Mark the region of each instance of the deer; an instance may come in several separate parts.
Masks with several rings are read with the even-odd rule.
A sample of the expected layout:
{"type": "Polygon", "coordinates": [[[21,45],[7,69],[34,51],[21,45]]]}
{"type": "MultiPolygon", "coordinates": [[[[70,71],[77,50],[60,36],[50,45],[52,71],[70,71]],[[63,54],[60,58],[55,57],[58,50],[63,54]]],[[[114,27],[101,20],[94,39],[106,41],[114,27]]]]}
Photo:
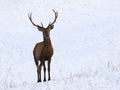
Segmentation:
{"type": "Polygon", "coordinates": [[[34,61],[37,68],[37,81],[38,83],[41,82],[41,70],[43,66],[44,76],[44,82],[46,82],[46,66],[45,62],[47,61],[48,71],[48,81],[51,80],[50,71],[51,58],[52,58],[54,51],[50,37],[50,31],[54,28],[54,24],[56,21],[58,17],[58,12],[53,9],[52,11],[54,12],[55,18],[53,21],[54,22],[50,22],[47,27],[44,27],[41,21],[41,25],[35,24],[32,19],[32,13],[28,13],[28,17],[33,26],[37,27],[38,31],[41,31],[43,35],[43,41],[41,42],[36,43],[36,44],[33,50],[34,61]]]}

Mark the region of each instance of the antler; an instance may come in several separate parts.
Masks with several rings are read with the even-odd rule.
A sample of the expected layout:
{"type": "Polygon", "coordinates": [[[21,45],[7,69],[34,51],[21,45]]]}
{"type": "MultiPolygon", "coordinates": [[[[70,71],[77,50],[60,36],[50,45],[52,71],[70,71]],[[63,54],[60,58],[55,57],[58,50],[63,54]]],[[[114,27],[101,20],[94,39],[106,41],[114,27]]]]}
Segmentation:
{"type": "Polygon", "coordinates": [[[43,24],[41,22],[41,26],[35,24],[32,20],[32,13],[28,13],[28,17],[33,25],[37,27],[43,27],[43,24]]]}
{"type": "MultiPolygon", "coordinates": [[[[36,24],[32,21],[32,13],[28,13],[28,17],[33,25],[37,27],[44,28],[42,23],[41,22],[41,26],[40,26],[36,24]]],[[[56,22],[58,16],[58,12],[53,9],[54,15],[55,13],[55,18],[53,22],[52,23],[50,22],[48,26],[48,27],[52,25],[56,22]]]]}
{"type": "Polygon", "coordinates": [[[53,22],[48,25],[49,27],[49,25],[53,25],[56,21],[58,16],[58,12],[53,9],[54,15],[55,13],[55,18],[53,22]]]}

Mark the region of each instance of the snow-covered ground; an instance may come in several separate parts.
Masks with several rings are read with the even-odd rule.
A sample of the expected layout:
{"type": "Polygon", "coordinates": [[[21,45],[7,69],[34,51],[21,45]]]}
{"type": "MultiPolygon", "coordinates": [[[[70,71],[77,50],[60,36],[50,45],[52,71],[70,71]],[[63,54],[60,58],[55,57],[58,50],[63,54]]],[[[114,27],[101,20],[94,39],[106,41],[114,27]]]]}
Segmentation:
{"type": "Polygon", "coordinates": [[[78,1],[72,0],[0,0],[0,90],[120,90],[120,0],[76,0],[78,1]],[[48,82],[37,83],[36,67],[35,66],[32,53],[33,48],[36,43],[42,41],[42,35],[30,22],[28,18],[28,12],[32,12],[34,21],[39,24],[42,22],[46,27],[48,23],[54,19],[54,15],[52,9],[58,10],[59,15],[57,21],[54,28],[51,32],[51,37],[55,52],[52,59],[51,68],[51,76],[52,80],[48,82]]]}

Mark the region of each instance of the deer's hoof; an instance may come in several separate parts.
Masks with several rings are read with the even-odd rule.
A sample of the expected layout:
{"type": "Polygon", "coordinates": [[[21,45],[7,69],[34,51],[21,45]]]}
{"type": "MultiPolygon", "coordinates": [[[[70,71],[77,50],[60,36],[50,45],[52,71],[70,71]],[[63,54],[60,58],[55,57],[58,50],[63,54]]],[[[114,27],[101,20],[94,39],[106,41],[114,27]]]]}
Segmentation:
{"type": "Polygon", "coordinates": [[[46,82],[46,79],[44,79],[44,82],[46,82]]]}
{"type": "Polygon", "coordinates": [[[40,80],[37,81],[38,83],[42,81],[40,80]]]}

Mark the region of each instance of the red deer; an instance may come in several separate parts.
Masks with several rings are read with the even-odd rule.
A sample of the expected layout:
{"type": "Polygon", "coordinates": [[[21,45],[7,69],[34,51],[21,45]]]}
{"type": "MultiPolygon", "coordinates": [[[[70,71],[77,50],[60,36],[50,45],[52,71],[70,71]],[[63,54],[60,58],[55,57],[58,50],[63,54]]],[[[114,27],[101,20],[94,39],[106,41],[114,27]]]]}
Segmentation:
{"type": "Polygon", "coordinates": [[[55,18],[53,22],[48,24],[49,25],[45,28],[41,22],[41,25],[39,25],[35,24],[32,20],[32,13],[29,13],[28,16],[32,24],[36,27],[37,27],[38,31],[41,31],[43,35],[43,40],[42,42],[38,42],[35,46],[33,52],[34,60],[37,68],[37,72],[38,80],[37,82],[41,82],[41,69],[43,65],[44,75],[44,83],[46,80],[46,70],[45,61],[49,62],[48,63],[47,66],[48,64],[48,80],[49,80],[51,79],[50,74],[50,68],[51,58],[53,54],[53,50],[54,52],[52,45],[50,37],[50,29],[51,31],[54,27],[54,23],[55,23],[58,16],[58,12],[54,10],[53,11],[55,15],[55,18]]]}

